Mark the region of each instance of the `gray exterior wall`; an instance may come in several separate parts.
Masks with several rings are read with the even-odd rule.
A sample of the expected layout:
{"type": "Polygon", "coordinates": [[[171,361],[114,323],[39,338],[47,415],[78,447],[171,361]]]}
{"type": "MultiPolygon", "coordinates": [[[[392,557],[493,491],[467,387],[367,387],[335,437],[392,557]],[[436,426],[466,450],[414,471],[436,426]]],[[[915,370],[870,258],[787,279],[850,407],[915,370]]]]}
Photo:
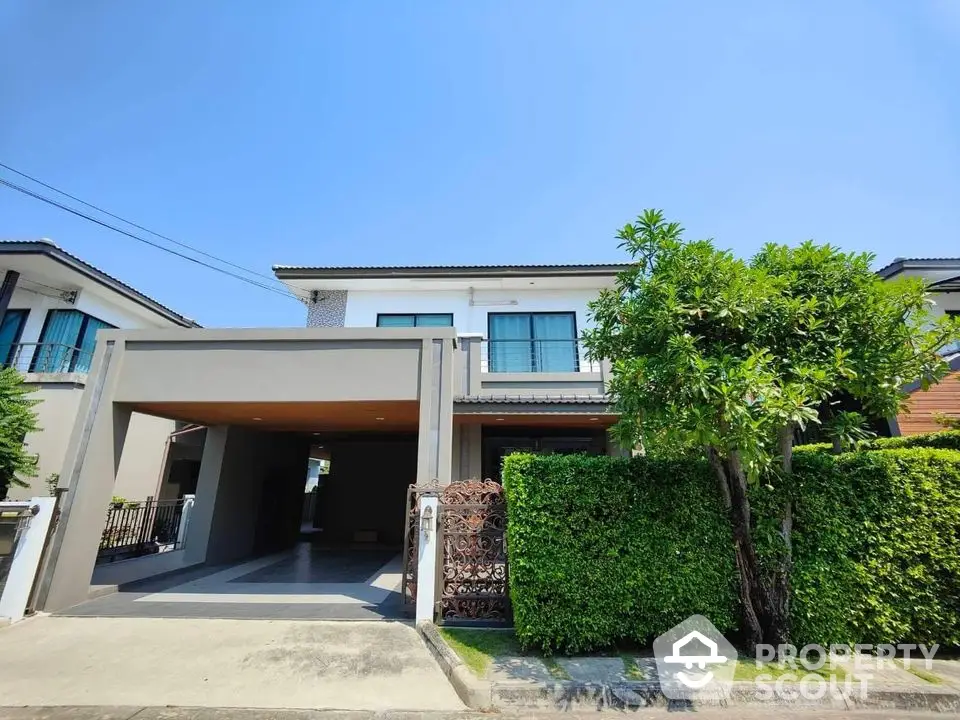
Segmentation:
{"type": "MultiPolygon", "coordinates": [[[[61,473],[72,431],[76,420],[84,390],[83,383],[50,381],[35,384],[37,391],[30,396],[40,402],[35,408],[41,430],[27,435],[25,442],[26,450],[39,456],[37,477],[24,479],[30,483],[28,488],[11,487],[8,495],[11,500],[25,500],[31,497],[49,495],[45,480],[53,473],[61,473]]],[[[155,494],[163,468],[163,454],[167,436],[176,429],[174,421],[135,413],[132,417],[126,443],[127,449],[118,472],[113,494],[132,500],[141,500],[155,494]]],[[[75,378],[84,382],[87,376],[76,374],[75,378]]]]}

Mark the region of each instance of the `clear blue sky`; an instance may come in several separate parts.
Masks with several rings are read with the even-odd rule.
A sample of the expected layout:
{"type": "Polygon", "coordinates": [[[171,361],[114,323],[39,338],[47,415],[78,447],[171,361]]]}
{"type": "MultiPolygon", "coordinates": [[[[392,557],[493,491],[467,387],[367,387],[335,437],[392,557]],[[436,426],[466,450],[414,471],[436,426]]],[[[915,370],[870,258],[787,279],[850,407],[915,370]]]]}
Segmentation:
{"type": "MultiPolygon", "coordinates": [[[[823,2],[532,1],[431,2],[238,1],[7,0],[0,9],[0,160],[165,234],[269,274],[271,264],[401,264],[589,262],[621,259],[612,234],[645,207],[661,207],[693,236],[710,236],[746,256],[766,241],[796,242],[809,238],[876,253],[879,265],[897,256],[960,255],[960,0],[830,0],[823,2]]],[[[0,187],[0,237],[46,237],[205,325],[303,325],[303,306],[198,268],[0,187]]]]}

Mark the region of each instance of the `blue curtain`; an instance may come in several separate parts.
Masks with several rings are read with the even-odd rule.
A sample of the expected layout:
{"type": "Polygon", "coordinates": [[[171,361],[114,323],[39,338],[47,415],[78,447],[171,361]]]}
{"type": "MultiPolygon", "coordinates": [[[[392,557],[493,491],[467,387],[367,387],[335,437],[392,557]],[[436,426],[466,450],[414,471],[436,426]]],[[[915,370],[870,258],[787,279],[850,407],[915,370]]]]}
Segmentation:
{"type": "Polygon", "coordinates": [[[86,326],[83,328],[82,335],[78,344],[79,352],[76,356],[73,365],[72,371],[81,372],[89,372],[96,343],[96,332],[100,329],[109,329],[114,326],[92,317],[88,317],[86,326]]]}
{"type": "Polygon", "coordinates": [[[70,372],[70,366],[75,354],[84,317],[83,313],[73,310],[52,310],[49,315],[40,340],[41,345],[37,350],[31,368],[32,372],[53,373],[61,373],[70,372]]]}
{"type": "Polygon", "coordinates": [[[577,368],[577,352],[574,314],[533,314],[533,328],[534,342],[533,352],[536,370],[540,372],[575,372],[577,368]]]}
{"type": "Polygon", "coordinates": [[[4,315],[0,327],[0,363],[7,365],[13,364],[15,359],[16,347],[28,311],[24,310],[8,310],[4,315]]]}
{"type": "Polygon", "coordinates": [[[529,314],[504,313],[504,314],[489,314],[488,366],[490,372],[530,372],[534,370],[534,359],[532,349],[531,323],[529,314]]]}

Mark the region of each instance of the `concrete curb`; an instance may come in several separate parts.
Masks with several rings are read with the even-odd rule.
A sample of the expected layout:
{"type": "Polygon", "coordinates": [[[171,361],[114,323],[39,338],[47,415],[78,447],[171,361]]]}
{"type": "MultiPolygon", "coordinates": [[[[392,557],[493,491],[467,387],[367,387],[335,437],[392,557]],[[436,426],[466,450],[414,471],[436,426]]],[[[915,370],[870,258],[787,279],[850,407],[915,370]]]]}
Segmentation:
{"type": "Polygon", "coordinates": [[[566,680],[539,682],[526,680],[493,682],[477,678],[443,639],[432,622],[417,623],[418,631],[460,698],[470,709],[484,711],[498,710],[507,713],[522,711],[547,710],[557,711],[636,710],[651,708],[689,709],[755,706],[773,708],[812,708],[853,711],[860,710],[891,710],[960,713],[960,691],[940,686],[927,688],[907,686],[870,689],[864,698],[855,692],[847,692],[841,687],[831,688],[819,698],[801,700],[790,697],[758,696],[756,684],[751,682],[735,682],[728,695],[704,693],[684,701],[672,701],[664,697],[657,681],[637,681],[618,683],[594,683],[566,680]]]}
{"type": "Polygon", "coordinates": [[[495,710],[493,702],[492,683],[476,677],[441,637],[436,626],[429,621],[420,621],[416,626],[419,633],[435,658],[457,694],[468,708],[483,711],[495,710]]]}

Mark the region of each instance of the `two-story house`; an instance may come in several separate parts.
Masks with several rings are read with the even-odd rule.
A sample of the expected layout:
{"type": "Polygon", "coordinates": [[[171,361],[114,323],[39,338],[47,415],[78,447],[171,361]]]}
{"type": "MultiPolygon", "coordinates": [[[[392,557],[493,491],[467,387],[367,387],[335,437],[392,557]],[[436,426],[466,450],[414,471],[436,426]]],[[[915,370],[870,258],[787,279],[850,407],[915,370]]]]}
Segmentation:
{"type": "MultiPolygon", "coordinates": [[[[24,438],[28,451],[39,455],[39,472],[36,478],[29,478],[29,487],[11,487],[8,494],[12,500],[48,494],[47,479],[60,472],[91,367],[97,332],[103,329],[191,328],[197,324],[46,240],[0,242],[0,364],[17,368],[36,390],[30,397],[40,401],[36,408],[40,430],[24,438]]],[[[127,436],[131,448],[118,469],[114,494],[140,500],[156,493],[163,465],[167,439],[176,427],[172,420],[137,414],[131,421],[127,436]]]]}
{"type": "Polygon", "coordinates": [[[453,479],[472,477],[499,478],[501,456],[519,448],[545,452],[614,452],[605,431],[613,417],[605,412],[605,367],[587,357],[579,338],[589,321],[587,306],[601,288],[610,286],[621,265],[573,265],[565,266],[526,266],[339,268],[275,266],[275,275],[307,300],[307,326],[373,328],[454,327],[459,351],[453,403],[453,479]]]}
{"type": "MultiPolygon", "coordinates": [[[[514,449],[554,452],[620,453],[606,432],[615,419],[604,396],[609,369],[587,357],[579,338],[589,319],[587,305],[601,289],[612,285],[620,265],[340,268],[276,267],[276,276],[307,304],[306,328],[102,330],[60,482],[69,486],[60,529],[53,543],[43,603],[50,611],[80,602],[87,597],[106,502],[129,449],[127,423],[134,412],[206,427],[194,504],[183,545],[161,555],[128,561],[136,577],[201,565],[235,568],[175,596],[183,614],[199,603],[242,603],[286,603],[284,613],[307,613],[311,604],[387,603],[399,583],[396,564],[403,542],[408,487],[435,488],[459,479],[499,476],[501,457],[514,449]],[[350,559],[317,570],[317,556],[300,544],[308,467],[322,461],[327,471],[316,479],[313,541],[354,551],[365,546],[377,561],[350,559]],[[291,598],[291,587],[271,597],[270,582],[300,583],[313,572],[337,586],[336,598],[325,598],[323,588],[291,598]],[[345,600],[346,583],[358,581],[346,568],[375,577],[345,600]],[[278,561],[265,554],[291,548],[308,554],[278,561]]],[[[151,600],[142,597],[133,611],[141,612],[151,600]]]]}
{"type": "MultiPolygon", "coordinates": [[[[891,420],[891,432],[895,435],[910,435],[941,430],[943,426],[937,422],[937,415],[960,419],[960,343],[955,343],[944,349],[945,358],[950,365],[950,373],[939,383],[924,391],[917,382],[907,386],[910,397],[907,410],[891,420]]],[[[946,314],[960,317],[960,258],[898,258],[878,271],[878,275],[885,280],[892,280],[903,277],[921,277],[927,285],[931,300],[931,311],[934,316],[946,314]]]]}

